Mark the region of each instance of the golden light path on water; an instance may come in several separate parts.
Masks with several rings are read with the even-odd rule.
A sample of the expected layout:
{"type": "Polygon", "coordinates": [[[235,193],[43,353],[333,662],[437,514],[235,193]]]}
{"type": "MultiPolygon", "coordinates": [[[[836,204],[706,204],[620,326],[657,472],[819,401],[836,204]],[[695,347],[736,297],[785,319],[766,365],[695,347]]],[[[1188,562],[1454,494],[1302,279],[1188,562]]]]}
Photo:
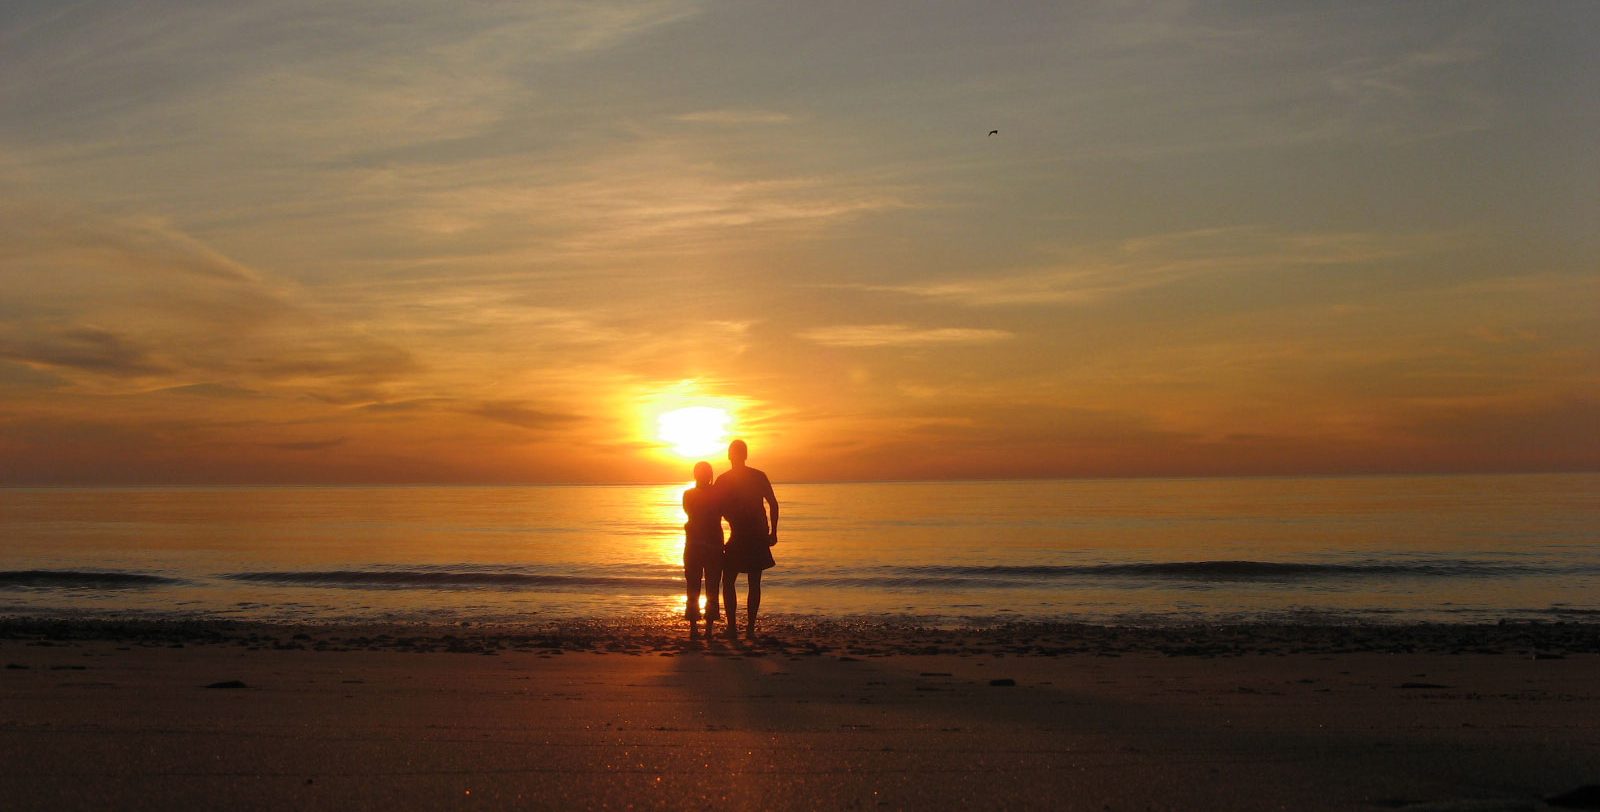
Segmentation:
{"type": "MultiPolygon", "coordinates": [[[[672,458],[681,463],[708,462],[717,467],[735,433],[740,400],[707,393],[698,380],[682,380],[641,399],[639,432],[655,446],[655,453],[672,458]]],[[[650,537],[654,558],[664,565],[677,568],[683,565],[683,526],[686,519],[682,509],[682,493],[694,485],[693,480],[664,486],[650,492],[646,509],[650,525],[661,528],[661,533],[650,537]]],[[[679,591],[659,598],[663,611],[681,615],[685,608],[686,592],[679,591]]],[[[704,608],[707,597],[702,593],[699,604],[704,608]]]]}
{"type": "MultiPolygon", "coordinates": [[[[648,542],[654,549],[654,558],[662,564],[674,567],[682,567],[684,540],[683,527],[686,517],[682,509],[682,493],[695,484],[690,481],[660,486],[651,492],[647,507],[651,524],[663,528],[661,532],[651,537],[648,542]]],[[[660,599],[662,611],[678,614],[684,613],[687,593],[681,590],[675,594],[664,595],[660,599]]],[[[705,606],[705,594],[700,599],[701,608],[705,606]]]]}

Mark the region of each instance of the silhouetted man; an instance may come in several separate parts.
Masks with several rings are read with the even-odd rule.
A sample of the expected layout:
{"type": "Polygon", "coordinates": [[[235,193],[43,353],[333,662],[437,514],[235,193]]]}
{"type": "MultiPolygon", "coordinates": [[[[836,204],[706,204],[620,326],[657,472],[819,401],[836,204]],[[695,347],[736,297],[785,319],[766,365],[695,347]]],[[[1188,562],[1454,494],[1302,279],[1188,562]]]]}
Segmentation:
{"type": "Polygon", "coordinates": [[[746,639],[755,640],[757,618],[761,597],[761,572],[776,565],[770,550],[777,542],[779,506],[767,474],[747,465],[748,449],[743,440],[734,440],[727,451],[731,468],[716,480],[715,489],[730,530],[722,576],[723,602],[727,615],[727,632],[730,637],[737,637],[736,612],[737,608],[736,589],[737,575],[742,572],[748,574],[746,639]]]}

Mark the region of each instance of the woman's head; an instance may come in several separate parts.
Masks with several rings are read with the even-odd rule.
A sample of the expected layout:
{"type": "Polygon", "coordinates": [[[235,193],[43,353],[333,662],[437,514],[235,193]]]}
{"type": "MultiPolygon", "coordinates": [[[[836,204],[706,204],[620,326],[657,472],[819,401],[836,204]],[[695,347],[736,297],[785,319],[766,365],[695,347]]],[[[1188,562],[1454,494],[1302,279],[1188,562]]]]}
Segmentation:
{"type": "Polygon", "coordinates": [[[706,462],[702,461],[696,463],[693,467],[693,473],[696,483],[700,485],[706,485],[710,484],[713,472],[711,465],[706,462]]]}

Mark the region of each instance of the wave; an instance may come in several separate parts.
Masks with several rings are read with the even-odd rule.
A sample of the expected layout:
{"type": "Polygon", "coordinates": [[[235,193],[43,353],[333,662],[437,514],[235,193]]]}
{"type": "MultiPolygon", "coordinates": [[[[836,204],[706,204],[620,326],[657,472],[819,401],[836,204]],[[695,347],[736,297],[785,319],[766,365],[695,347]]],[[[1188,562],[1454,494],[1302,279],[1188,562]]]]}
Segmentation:
{"type": "MultiPolygon", "coordinates": [[[[1321,579],[1484,578],[1590,571],[1595,568],[1564,568],[1507,562],[1452,559],[1373,560],[1332,563],[1235,560],[1165,562],[1126,562],[1062,565],[957,565],[842,567],[796,567],[774,571],[774,579],[788,586],[873,589],[928,589],[932,590],[1046,588],[1103,581],[1144,582],[1301,582],[1321,579]]],[[[640,564],[552,570],[548,568],[459,565],[402,569],[351,569],[316,571],[243,571],[216,576],[231,581],[272,585],[363,589],[518,590],[564,590],[673,592],[682,589],[681,570],[670,565],[640,564]]]]}
{"type": "Polygon", "coordinates": [[[1229,580],[1377,576],[1455,577],[1493,576],[1549,572],[1550,568],[1523,564],[1462,560],[1417,559],[1413,560],[1374,560],[1334,563],[1235,560],[1110,563],[1074,565],[1024,565],[932,566],[909,568],[921,573],[946,575],[1035,578],[1072,577],[1131,577],[1229,580]]]}
{"type": "Polygon", "coordinates": [[[494,588],[511,589],[599,587],[652,587],[675,586],[676,582],[664,577],[596,575],[541,574],[540,573],[431,570],[360,570],[244,572],[225,574],[220,577],[230,580],[278,585],[368,588],[430,588],[439,589],[494,588]]]}
{"type": "Polygon", "coordinates": [[[96,588],[107,589],[152,587],[182,583],[176,579],[140,573],[104,571],[48,570],[15,570],[11,571],[0,571],[0,588],[96,588]]]}
{"type": "MultiPolygon", "coordinates": [[[[239,572],[218,576],[228,580],[266,585],[364,589],[506,590],[576,590],[605,591],[640,590],[665,593],[678,592],[685,588],[680,570],[653,577],[646,575],[563,574],[512,572],[414,570],[362,570],[239,572]]],[[[993,577],[906,575],[852,575],[799,572],[786,573],[783,584],[796,587],[957,589],[962,588],[1003,588],[1024,585],[1008,579],[993,577]]],[[[649,572],[653,567],[638,567],[639,572],[649,572]]]]}

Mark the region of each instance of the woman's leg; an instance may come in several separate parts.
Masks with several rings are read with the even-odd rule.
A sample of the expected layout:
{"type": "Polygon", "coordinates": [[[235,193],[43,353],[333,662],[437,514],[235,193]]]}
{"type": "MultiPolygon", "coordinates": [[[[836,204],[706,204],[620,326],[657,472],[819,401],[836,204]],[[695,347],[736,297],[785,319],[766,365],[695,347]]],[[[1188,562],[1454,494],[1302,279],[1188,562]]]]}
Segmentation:
{"type": "Polygon", "coordinates": [[[712,556],[707,559],[705,566],[706,600],[706,609],[704,616],[708,623],[721,619],[720,611],[721,585],[722,572],[719,557],[712,556]]]}
{"type": "Polygon", "coordinates": [[[705,568],[692,552],[685,552],[685,575],[687,590],[686,616],[692,626],[700,618],[699,601],[701,590],[701,579],[705,568]]]}
{"type": "Polygon", "coordinates": [[[748,574],[747,615],[746,637],[754,639],[756,632],[756,622],[761,600],[761,571],[757,570],[748,574]]]}

